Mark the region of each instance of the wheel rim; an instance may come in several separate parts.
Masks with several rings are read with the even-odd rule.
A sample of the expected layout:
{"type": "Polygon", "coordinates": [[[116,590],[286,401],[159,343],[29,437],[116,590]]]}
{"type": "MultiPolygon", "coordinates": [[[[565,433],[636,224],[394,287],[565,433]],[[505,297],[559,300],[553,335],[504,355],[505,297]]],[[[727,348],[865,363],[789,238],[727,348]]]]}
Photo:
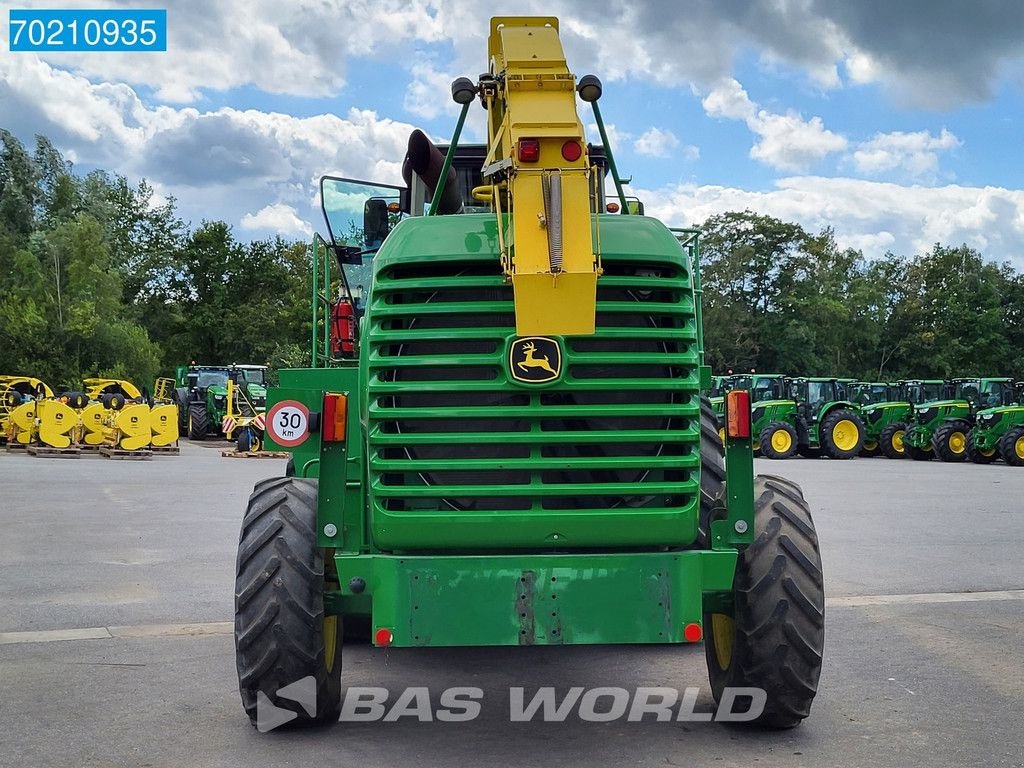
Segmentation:
{"type": "Polygon", "coordinates": [[[837,422],[834,426],[832,432],[832,436],[833,442],[838,449],[845,451],[853,450],[856,447],[859,436],[859,431],[855,423],[848,419],[844,419],[837,422]]]}
{"type": "Polygon", "coordinates": [[[900,453],[905,452],[904,437],[905,434],[903,430],[895,431],[892,438],[892,445],[895,450],[900,453]]]}
{"type": "Polygon", "coordinates": [[[718,435],[723,445],[725,445],[726,434],[725,431],[724,427],[718,429],[718,435]]]}
{"type": "Polygon", "coordinates": [[[978,449],[978,453],[982,456],[987,458],[991,458],[995,455],[996,451],[995,449],[984,450],[978,449]]]}
{"type": "Polygon", "coordinates": [[[732,617],[725,614],[716,613],[711,615],[712,625],[713,643],[716,659],[720,668],[724,670],[728,669],[731,659],[735,633],[735,623],[732,617]]]}
{"type": "Polygon", "coordinates": [[[1017,439],[1014,446],[1016,455],[1018,459],[1024,459],[1024,436],[1017,439]]]}
{"type": "Polygon", "coordinates": [[[781,429],[776,429],[771,436],[771,444],[773,449],[780,453],[786,453],[792,448],[792,438],[788,431],[781,429]]]}
{"type": "Polygon", "coordinates": [[[864,450],[873,451],[878,448],[878,443],[875,441],[871,441],[869,442],[865,442],[863,446],[864,450]]]}
{"type": "Polygon", "coordinates": [[[966,449],[966,436],[963,432],[957,431],[951,434],[947,443],[949,450],[953,453],[958,455],[963,453],[966,449]]]}

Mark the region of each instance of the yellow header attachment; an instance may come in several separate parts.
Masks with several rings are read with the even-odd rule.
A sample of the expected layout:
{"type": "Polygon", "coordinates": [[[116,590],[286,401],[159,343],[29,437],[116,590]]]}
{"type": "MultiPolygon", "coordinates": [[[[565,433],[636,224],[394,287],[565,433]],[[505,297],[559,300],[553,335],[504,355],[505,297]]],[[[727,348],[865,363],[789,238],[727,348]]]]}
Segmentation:
{"type": "Polygon", "coordinates": [[[582,125],[576,111],[575,76],[568,70],[558,34],[558,20],[552,17],[493,17],[488,44],[491,79],[481,83],[482,96],[488,109],[489,148],[483,175],[495,185],[493,196],[500,226],[503,206],[511,216],[503,251],[503,266],[513,285],[518,335],[587,335],[595,332],[596,286],[601,267],[595,251],[590,201],[591,176],[582,125]]]}

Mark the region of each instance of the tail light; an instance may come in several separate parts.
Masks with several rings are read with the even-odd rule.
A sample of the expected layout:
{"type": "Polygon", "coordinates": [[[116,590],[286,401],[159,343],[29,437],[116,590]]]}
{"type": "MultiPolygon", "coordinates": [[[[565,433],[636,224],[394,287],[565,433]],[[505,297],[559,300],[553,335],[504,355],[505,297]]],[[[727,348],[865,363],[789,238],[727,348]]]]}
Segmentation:
{"type": "Polygon", "coordinates": [[[727,431],[728,437],[746,439],[750,437],[751,428],[750,399],[749,391],[741,390],[732,390],[727,395],[726,409],[727,417],[727,431]]]}
{"type": "Polygon", "coordinates": [[[322,438],[324,442],[345,442],[346,438],[347,418],[347,396],[343,394],[327,393],[324,399],[324,404],[322,426],[322,438]]]}
{"type": "Polygon", "coordinates": [[[518,158],[520,162],[529,163],[535,163],[539,161],[540,157],[540,141],[537,139],[520,139],[518,143],[518,158]]]}
{"type": "Polygon", "coordinates": [[[573,162],[579,160],[582,155],[582,148],[577,140],[568,140],[562,145],[561,152],[562,156],[566,161],[573,162]]]}

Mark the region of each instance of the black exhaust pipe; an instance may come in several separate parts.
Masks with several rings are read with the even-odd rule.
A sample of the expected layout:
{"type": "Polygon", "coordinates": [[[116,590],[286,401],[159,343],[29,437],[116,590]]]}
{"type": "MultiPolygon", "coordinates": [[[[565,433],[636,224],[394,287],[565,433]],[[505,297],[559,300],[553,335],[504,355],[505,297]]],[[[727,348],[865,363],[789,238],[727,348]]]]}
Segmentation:
{"type": "MultiPolygon", "coordinates": [[[[402,173],[406,184],[411,186],[412,172],[417,174],[434,196],[437,192],[439,179],[445,157],[421,130],[416,129],[410,134],[407,152],[403,164],[402,173]]],[[[462,211],[463,203],[457,182],[457,175],[453,167],[449,169],[437,210],[438,214],[454,214],[462,211]]]]}

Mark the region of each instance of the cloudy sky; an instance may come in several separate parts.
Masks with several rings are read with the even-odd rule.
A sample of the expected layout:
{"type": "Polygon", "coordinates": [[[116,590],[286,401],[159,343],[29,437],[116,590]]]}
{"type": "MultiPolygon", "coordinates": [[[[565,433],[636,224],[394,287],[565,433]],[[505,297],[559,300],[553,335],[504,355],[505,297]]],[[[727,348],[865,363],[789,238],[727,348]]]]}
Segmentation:
{"type": "MultiPolygon", "coordinates": [[[[299,238],[322,226],[315,199],[316,181],[324,173],[395,183],[408,134],[416,126],[443,141],[452,131],[456,109],[448,97],[451,79],[485,71],[488,17],[505,13],[558,15],[571,70],[598,74],[605,83],[602,105],[620,169],[651,212],[673,225],[693,224],[718,211],[749,208],[818,229],[833,226],[839,241],[871,256],[890,250],[910,255],[936,242],[965,243],[1024,269],[1024,3],[1019,0],[641,0],[522,0],[490,3],[442,0],[172,0],[168,1],[168,53],[10,53],[6,12],[0,22],[0,124],[28,143],[36,133],[48,135],[83,172],[98,166],[150,181],[162,195],[175,195],[187,220],[224,219],[244,238],[276,234],[299,238]]],[[[156,3],[18,2],[18,7],[160,6],[156,3]]],[[[471,110],[470,138],[480,139],[482,110],[471,110]]],[[[590,138],[597,140],[591,117],[582,110],[590,138]]]]}

